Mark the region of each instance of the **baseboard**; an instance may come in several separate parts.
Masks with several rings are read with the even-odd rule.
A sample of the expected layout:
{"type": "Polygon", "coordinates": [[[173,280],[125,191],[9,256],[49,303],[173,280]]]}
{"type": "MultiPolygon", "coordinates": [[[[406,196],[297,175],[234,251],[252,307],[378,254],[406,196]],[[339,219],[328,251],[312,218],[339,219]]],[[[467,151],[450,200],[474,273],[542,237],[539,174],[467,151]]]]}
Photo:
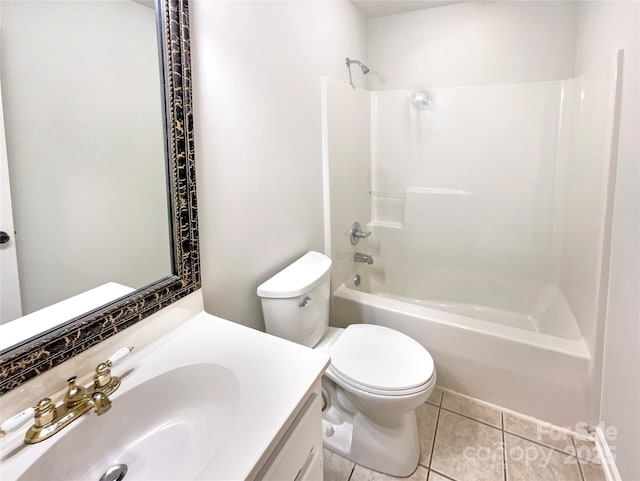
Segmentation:
{"type": "Polygon", "coordinates": [[[597,450],[601,460],[606,479],[606,481],[622,481],[622,479],[615,463],[615,458],[607,442],[602,428],[598,426],[596,429],[595,438],[597,450]]]}

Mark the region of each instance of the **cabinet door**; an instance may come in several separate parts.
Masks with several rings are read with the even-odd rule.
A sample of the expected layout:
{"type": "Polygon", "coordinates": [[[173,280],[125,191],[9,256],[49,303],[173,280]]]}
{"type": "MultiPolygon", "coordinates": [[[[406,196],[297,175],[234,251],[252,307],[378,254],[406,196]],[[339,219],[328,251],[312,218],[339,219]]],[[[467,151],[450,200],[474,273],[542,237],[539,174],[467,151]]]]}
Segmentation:
{"type": "Polygon", "coordinates": [[[279,443],[256,479],[264,481],[323,481],[321,419],[321,400],[317,393],[312,393],[305,405],[279,443]]]}

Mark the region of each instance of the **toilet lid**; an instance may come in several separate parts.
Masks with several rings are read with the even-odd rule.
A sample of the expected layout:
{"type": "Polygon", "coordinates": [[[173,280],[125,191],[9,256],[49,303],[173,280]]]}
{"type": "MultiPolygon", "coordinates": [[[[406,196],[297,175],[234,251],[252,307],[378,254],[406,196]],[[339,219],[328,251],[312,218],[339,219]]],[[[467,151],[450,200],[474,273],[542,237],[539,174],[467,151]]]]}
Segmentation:
{"type": "Polygon", "coordinates": [[[427,350],[419,343],[407,335],[386,327],[366,324],[349,325],[331,348],[331,366],[337,373],[359,385],[378,390],[389,391],[398,391],[411,389],[424,385],[433,376],[434,368],[433,360],[427,350]]]}

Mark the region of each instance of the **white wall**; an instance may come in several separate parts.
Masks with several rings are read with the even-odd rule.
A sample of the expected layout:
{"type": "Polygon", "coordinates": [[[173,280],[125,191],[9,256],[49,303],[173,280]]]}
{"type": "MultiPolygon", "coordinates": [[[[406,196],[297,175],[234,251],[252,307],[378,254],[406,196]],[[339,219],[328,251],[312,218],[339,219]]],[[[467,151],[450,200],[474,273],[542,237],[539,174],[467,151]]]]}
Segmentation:
{"type": "Polygon", "coordinates": [[[154,10],[134,2],[34,1],[4,1],[2,8],[2,81],[9,168],[11,178],[18,259],[24,314],[111,281],[137,288],[171,273],[162,110],[154,10]]]}
{"type": "MultiPolygon", "coordinates": [[[[348,82],[344,58],[350,56],[366,62],[366,22],[350,2],[246,2],[197,0],[191,3],[195,125],[201,257],[205,306],[207,311],[255,328],[264,328],[256,286],[310,249],[323,251],[322,151],[320,77],[326,75],[348,82]]],[[[365,79],[354,71],[354,81],[364,87],[365,79]]]]}
{"type": "Polygon", "coordinates": [[[599,62],[612,51],[621,48],[625,49],[617,159],[617,170],[614,202],[609,281],[609,295],[604,346],[604,366],[600,420],[606,426],[614,426],[618,432],[617,438],[608,440],[617,455],[617,466],[623,479],[627,481],[640,481],[640,460],[638,453],[640,442],[640,207],[640,143],[638,135],[640,131],[640,8],[638,2],[603,2],[581,2],[579,9],[576,73],[580,73],[599,62]]]}
{"type": "Polygon", "coordinates": [[[372,71],[370,85],[373,90],[384,90],[406,88],[485,84],[556,80],[573,76],[575,48],[577,2],[499,2],[467,2],[384,17],[368,19],[368,64],[372,71]]]}

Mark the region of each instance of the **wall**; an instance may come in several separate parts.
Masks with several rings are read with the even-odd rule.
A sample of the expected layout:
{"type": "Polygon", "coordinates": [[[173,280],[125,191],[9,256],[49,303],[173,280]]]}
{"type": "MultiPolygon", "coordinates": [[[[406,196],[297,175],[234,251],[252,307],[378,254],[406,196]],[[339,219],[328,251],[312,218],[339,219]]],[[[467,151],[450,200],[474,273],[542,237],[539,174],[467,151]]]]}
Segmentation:
{"type": "Polygon", "coordinates": [[[618,437],[608,440],[617,457],[616,463],[622,479],[629,481],[640,481],[640,459],[637,454],[640,443],[640,304],[640,170],[640,142],[638,136],[640,129],[640,8],[637,2],[614,2],[582,2],[579,7],[576,68],[577,73],[583,72],[616,49],[625,49],[622,83],[622,92],[617,157],[611,243],[608,302],[604,343],[604,361],[600,418],[605,427],[616,427],[618,437]]]}
{"type": "Polygon", "coordinates": [[[370,84],[373,91],[405,88],[487,84],[555,80],[571,77],[574,69],[577,2],[467,2],[384,17],[368,19],[368,65],[372,69],[370,84]]]}
{"type": "Polygon", "coordinates": [[[370,216],[370,201],[369,192],[371,184],[370,172],[371,140],[370,117],[370,94],[367,90],[353,89],[348,84],[325,78],[323,82],[323,140],[325,144],[324,150],[325,224],[325,253],[331,257],[333,262],[331,275],[333,288],[337,288],[354,269],[353,257],[355,252],[368,252],[368,240],[362,240],[355,246],[351,245],[349,234],[351,225],[356,221],[360,222],[362,229],[366,231],[370,216]]]}
{"type": "MultiPolygon", "coordinates": [[[[366,62],[366,22],[350,2],[243,2],[196,0],[191,5],[195,124],[201,257],[205,308],[209,312],[258,329],[265,328],[255,287],[310,249],[323,251],[322,143],[320,77],[326,75],[348,82],[344,58],[350,56],[366,62]]],[[[360,86],[366,86],[366,79],[354,71],[354,80],[360,86]]]]}
{"type": "Polygon", "coordinates": [[[132,2],[6,2],[2,5],[2,81],[9,168],[11,177],[18,260],[24,313],[28,313],[110,281],[114,281],[136,288],[171,273],[161,97],[154,10],[132,2]]]}

